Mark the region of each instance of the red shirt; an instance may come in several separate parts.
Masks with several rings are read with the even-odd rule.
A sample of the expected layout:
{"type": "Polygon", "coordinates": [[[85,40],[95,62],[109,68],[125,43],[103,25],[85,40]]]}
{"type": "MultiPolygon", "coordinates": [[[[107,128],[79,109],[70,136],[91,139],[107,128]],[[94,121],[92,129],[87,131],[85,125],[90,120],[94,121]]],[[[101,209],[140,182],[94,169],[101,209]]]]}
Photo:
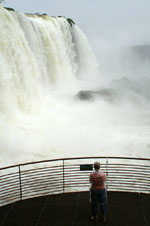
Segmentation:
{"type": "Polygon", "coordinates": [[[105,173],[101,172],[103,171],[97,170],[99,171],[96,171],[90,174],[90,178],[91,188],[93,190],[101,190],[105,188],[105,184],[104,183],[106,179],[106,177],[105,173]]]}

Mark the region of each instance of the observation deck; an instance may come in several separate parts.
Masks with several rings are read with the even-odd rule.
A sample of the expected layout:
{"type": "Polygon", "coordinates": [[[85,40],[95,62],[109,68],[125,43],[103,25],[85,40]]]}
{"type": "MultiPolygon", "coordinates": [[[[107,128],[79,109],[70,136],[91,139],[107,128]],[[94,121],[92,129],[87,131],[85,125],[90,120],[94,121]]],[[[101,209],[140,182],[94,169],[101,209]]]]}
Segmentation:
{"type": "Polygon", "coordinates": [[[49,160],[6,167],[0,169],[0,226],[12,226],[60,226],[97,225],[120,226],[150,226],[150,159],[125,158],[115,157],[87,157],[85,158],[73,158],[49,160]],[[106,185],[108,193],[108,214],[106,223],[102,223],[99,215],[99,223],[95,223],[90,220],[91,212],[90,213],[89,190],[89,175],[92,169],[92,165],[94,161],[100,161],[102,170],[106,173],[107,177],[106,185]]]}

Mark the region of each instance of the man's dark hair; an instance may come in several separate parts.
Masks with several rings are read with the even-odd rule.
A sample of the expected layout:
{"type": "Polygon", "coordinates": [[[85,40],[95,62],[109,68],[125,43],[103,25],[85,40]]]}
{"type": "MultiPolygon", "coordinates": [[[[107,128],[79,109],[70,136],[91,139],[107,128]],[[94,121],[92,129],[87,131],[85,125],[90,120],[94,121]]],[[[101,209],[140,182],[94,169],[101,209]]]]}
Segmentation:
{"type": "Polygon", "coordinates": [[[100,168],[100,162],[95,162],[94,165],[95,170],[101,169],[100,168]]]}

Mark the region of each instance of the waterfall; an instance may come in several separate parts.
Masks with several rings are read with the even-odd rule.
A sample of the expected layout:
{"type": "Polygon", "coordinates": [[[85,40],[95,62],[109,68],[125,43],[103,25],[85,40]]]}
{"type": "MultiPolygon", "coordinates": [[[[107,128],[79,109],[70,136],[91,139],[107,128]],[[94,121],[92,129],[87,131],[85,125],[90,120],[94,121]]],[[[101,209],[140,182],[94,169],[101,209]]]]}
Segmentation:
{"type": "Polygon", "coordinates": [[[0,112],[5,112],[5,114],[12,109],[17,109],[26,112],[33,112],[38,110],[39,103],[43,103],[44,93],[55,84],[59,83],[59,84],[75,80],[83,80],[93,76],[97,73],[97,64],[95,58],[89,45],[87,39],[80,29],[76,25],[70,24],[66,18],[62,17],[52,17],[45,15],[24,14],[19,12],[9,11],[0,6],[0,18],[1,16],[0,25],[0,62],[2,66],[0,68],[0,112]]]}
{"type": "MultiPolygon", "coordinates": [[[[65,156],[65,140],[64,135],[67,138],[71,123],[65,120],[69,119],[70,109],[74,106],[67,102],[68,98],[72,101],[74,96],[80,89],[81,84],[88,80],[92,81],[95,76],[98,75],[98,66],[94,55],[86,37],[77,25],[72,23],[64,17],[51,17],[47,15],[26,14],[6,9],[0,5],[0,84],[0,153],[0,164],[5,165],[11,163],[15,163],[58,156],[65,156]]],[[[71,116],[70,121],[75,117],[71,116]]]]}

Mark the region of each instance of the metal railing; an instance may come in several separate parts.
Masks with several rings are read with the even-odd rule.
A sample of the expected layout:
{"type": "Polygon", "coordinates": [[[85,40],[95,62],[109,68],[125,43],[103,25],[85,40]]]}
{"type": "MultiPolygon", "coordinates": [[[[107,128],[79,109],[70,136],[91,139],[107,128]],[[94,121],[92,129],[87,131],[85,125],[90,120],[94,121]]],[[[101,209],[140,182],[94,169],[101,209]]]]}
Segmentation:
{"type": "Polygon", "coordinates": [[[73,158],[57,159],[34,162],[0,168],[0,206],[20,200],[41,196],[62,193],[78,191],[86,191],[90,190],[89,175],[91,172],[91,166],[89,169],[85,166],[93,165],[94,161],[100,161],[101,165],[101,170],[107,174],[106,186],[108,191],[116,191],[135,192],[150,193],[150,159],[134,158],[110,157],[86,157],[80,158],[73,158]]]}

